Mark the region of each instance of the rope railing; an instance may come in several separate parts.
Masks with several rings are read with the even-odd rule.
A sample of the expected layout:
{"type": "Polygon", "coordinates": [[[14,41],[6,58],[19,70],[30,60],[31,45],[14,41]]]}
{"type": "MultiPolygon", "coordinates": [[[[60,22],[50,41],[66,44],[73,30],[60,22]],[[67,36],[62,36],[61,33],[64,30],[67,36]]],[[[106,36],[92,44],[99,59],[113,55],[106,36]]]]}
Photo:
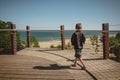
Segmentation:
{"type": "Polygon", "coordinates": [[[120,24],[110,24],[109,26],[115,27],[116,26],[120,26],[120,24]]]}
{"type": "MultiPolygon", "coordinates": [[[[83,30],[81,31],[85,31],[90,32],[88,31],[92,32],[91,31],[104,32],[120,32],[120,30],[108,30],[110,31],[106,30],[102,31],[104,30],[83,30]]],[[[0,29],[0,31],[25,31],[27,30],[21,29],[0,29]]],[[[54,31],[58,32],[59,31],[63,31],[61,30],[30,30],[30,31],[43,32],[48,32],[46,31],[53,32],[51,31],[55,32],[54,31]]],[[[74,30],[63,30],[66,31],[76,31],[74,30]]]]}
{"type": "Polygon", "coordinates": [[[0,29],[0,31],[18,31],[15,29],[0,29]]]}
{"type": "MultiPolygon", "coordinates": [[[[12,45],[13,47],[12,48],[13,54],[16,54],[16,31],[26,31],[28,33],[27,36],[28,37],[29,37],[27,40],[28,44],[31,44],[30,43],[30,31],[52,31],[50,32],[54,31],[58,31],[61,32],[61,40],[62,50],[64,50],[65,46],[64,32],[67,31],[76,31],[74,30],[64,30],[64,25],[61,25],[58,30],[58,27],[57,30],[44,30],[40,29],[42,30],[38,29],[34,30],[36,29],[32,30],[34,29],[25,29],[27,30],[21,29],[12,28],[10,29],[0,29],[0,31],[11,31],[12,33],[11,37],[12,39],[12,45]]],[[[102,37],[103,35],[103,42],[104,40],[103,47],[103,55],[104,59],[105,59],[109,57],[109,42],[108,44],[109,40],[108,36],[109,38],[109,32],[120,32],[120,30],[109,30],[109,25],[108,23],[106,23],[102,25],[102,30],[81,30],[84,31],[89,31],[87,32],[92,31],[97,31],[103,33],[102,37]]],[[[118,24],[116,25],[110,25],[111,26],[120,26],[118,24]]],[[[15,25],[12,25],[13,28],[15,25]]],[[[27,46],[30,47],[29,45],[27,46]]]]}

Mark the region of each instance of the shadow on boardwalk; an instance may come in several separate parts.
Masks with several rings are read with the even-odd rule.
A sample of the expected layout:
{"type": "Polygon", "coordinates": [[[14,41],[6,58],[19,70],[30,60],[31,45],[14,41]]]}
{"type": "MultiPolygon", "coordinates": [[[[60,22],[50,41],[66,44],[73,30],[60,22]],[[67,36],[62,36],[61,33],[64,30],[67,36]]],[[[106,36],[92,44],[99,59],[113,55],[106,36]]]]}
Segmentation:
{"type": "MultiPolygon", "coordinates": [[[[34,67],[34,69],[43,69],[44,70],[45,69],[45,70],[56,70],[56,69],[73,69],[73,68],[70,67],[70,66],[59,66],[57,64],[51,64],[50,66],[47,67],[44,67],[44,66],[36,66],[36,67],[34,67]]],[[[65,59],[68,61],[74,62],[74,60],[72,60],[66,57],[61,55],[63,55],[55,54],[56,53],[48,52],[48,51],[59,51],[59,50],[36,50],[36,51],[40,51],[40,52],[47,53],[47,54],[51,54],[56,56],[61,57],[65,59]]],[[[88,73],[93,78],[93,80],[97,80],[97,78],[89,70],[85,69],[86,73],[88,73]]],[[[103,60],[102,58],[84,59],[83,60],[103,60]]],[[[83,67],[80,64],[77,64],[78,66],[81,67],[81,70],[84,70],[83,67]]],[[[75,69],[74,69],[75,70],[75,69]]],[[[78,69],[77,70],[78,70],[78,69]]],[[[79,69],[80,70],[80,69],[79,69]]]]}
{"type": "Polygon", "coordinates": [[[55,70],[66,69],[70,69],[70,66],[61,66],[57,64],[50,64],[50,66],[36,66],[32,68],[34,69],[47,70],[55,70]]]}

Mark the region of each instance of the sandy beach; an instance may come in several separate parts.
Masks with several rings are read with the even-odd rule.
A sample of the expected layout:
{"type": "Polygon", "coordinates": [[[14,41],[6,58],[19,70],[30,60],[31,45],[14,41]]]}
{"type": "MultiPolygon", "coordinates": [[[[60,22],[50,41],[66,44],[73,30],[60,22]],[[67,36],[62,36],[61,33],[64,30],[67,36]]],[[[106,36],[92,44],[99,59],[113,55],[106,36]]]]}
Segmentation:
{"type": "MultiPolygon", "coordinates": [[[[39,42],[40,48],[50,48],[51,45],[54,45],[55,47],[59,45],[61,45],[61,40],[54,40],[52,41],[45,41],[39,42]]],[[[86,42],[84,43],[88,44],[92,44],[91,43],[89,38],[86,38],[86,42]]],[[[65,44],[71,43],[70,39],[65,39],[65,44]]]]}

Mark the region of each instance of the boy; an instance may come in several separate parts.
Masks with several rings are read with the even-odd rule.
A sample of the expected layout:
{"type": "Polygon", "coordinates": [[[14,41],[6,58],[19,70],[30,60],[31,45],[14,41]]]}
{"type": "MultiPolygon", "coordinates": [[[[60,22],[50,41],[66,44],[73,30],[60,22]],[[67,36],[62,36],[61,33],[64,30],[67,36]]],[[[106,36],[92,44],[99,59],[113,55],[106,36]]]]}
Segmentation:
{"type": "Polygon", "coordinates": [[[82,27],[82,25],[83,24],[80,23],[76,24],[76,28],[75,26],[76,31],[72,34],[71,39],[71,43],[74,47],[75,53],[75,60],[73,65],[71,66],[76,67],[77,62],[78,58],[82,64],[84,69],[86,68],[81,58],[81,51],[83,47],[83,45],[85,42],[85,36],[84,35],[81,31],[82,27]]]}

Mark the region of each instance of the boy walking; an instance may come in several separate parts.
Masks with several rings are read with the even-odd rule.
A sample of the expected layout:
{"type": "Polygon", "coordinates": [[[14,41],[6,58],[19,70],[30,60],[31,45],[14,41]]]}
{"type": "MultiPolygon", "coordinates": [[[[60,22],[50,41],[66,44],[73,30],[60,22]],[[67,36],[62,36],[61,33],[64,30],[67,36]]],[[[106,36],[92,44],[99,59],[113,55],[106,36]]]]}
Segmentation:
{"type": "Polygon", "coordinates": [[[82,24],[80,23],[76,24],[76,28],[75,26],[76,31],[72,34],[71,39],[71,43],[74,47],[75,53],[75,60],[73,65],[71,66],[76,67],[77,61],[78,59],[80,61],[84,69],[86,68],[81,58],[81,52],[83,48],[83,44],[85,43],[85,37],[81,30],[82,29],[82,25],[82,24]]]}

